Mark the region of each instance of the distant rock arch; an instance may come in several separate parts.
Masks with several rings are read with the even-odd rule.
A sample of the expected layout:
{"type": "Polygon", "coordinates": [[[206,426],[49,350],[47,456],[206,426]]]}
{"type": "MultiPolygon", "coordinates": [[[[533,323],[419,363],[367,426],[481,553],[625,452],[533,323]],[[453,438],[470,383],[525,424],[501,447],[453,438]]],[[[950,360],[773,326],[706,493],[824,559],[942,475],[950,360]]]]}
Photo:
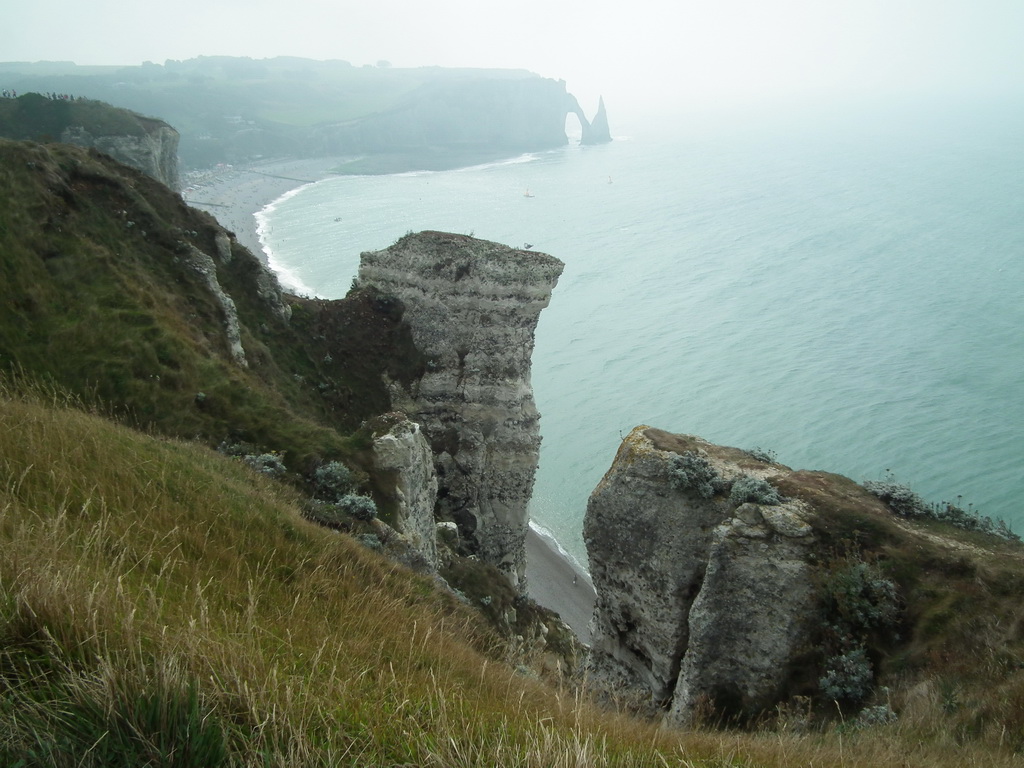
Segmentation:
{"type": "Polygon", "coordinates": [[[571,113],[577,115],[582,128],[581,144],[593,144],[606,143],[612,141],[603,97],[599,98],[599,106],[593,121],[588,120],[574,95],[566,93],[566,116],[571,113]]]}

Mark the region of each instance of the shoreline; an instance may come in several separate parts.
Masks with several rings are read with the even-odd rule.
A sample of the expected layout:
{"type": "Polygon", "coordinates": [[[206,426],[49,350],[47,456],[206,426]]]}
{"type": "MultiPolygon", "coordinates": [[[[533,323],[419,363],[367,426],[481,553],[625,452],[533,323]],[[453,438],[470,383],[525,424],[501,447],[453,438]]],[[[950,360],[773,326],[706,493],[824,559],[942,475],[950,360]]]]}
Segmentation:
{"type": "Polygon", "coordinates": [[[369,155],[293,159],[282,158],[238,165],[220,165],[213,168],[186,172],[183,176],[182,197],[187,204],[212,215],[264,264],[269,262],[258,235],[255,214],[285,194],[309,184],[333,177],[359,175],[388,175],[408,172],[453,170],[516,157],[521,154],[500,153],[492,151],[427,149],[413,153],[385,153],[369,155]]]}
{"type": "MultiPolygon", "coordinates": [[[[382,175],[420,170],[449,170],[508,159],[508,155],[497,156],[493,153],[435,153],[427,156],[385,155],[279,160],[237,166],[225,165],[185,175],[182,197],[187,204],[212,215],[264,264],[268,264],[268,256],[259,240],[255,215],[265,207],[289,192],[311,183],[341,175],[382,175]]],[[[563,553],[555,540],[529,524],[526,541],[528,594],[539,604],[557,612],[585,645],[590,643],[589,625],[596,595],[587,571],[563,553]]]]}
{"type": "Polygon", "coordinates": [[[527,594],[537,603],[558,613],[563,621],[571,628],[582,643],[589,645],[591,640],[589,624],[594,611],[596,595],[590,576],[582,567],[562,552],[556,541],[540,533],[533,525],[529,525],[526,540],[527,564],[526,570],[527,594]]]}
{"type": "Polygon", "coordinates": [[[237,241],[247,248],[266,265],[268,259],[258,236],[255,214],[285,194],[306,185],[337,175],[335,169],[344,163],[344,158],[320,158],[301,160],[279,160],[241,166],[224,165],[201,171],[193,171],[186,175],[182,197],[186,203],[215,217],[223,227],[234,234],[237,241]]]}

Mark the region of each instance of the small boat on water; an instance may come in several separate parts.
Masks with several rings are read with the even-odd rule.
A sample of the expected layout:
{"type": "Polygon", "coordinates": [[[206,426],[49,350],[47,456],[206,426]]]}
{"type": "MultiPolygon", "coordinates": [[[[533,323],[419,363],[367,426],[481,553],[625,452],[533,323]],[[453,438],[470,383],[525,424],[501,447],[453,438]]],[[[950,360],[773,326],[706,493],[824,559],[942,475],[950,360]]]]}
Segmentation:
{"type": "Polygon", "coordinates": [[[524,193],[524,197],[529,198],[530,198],[534,197],[533,193],[532,195],[529,189],[527,188],[524,193]]]}

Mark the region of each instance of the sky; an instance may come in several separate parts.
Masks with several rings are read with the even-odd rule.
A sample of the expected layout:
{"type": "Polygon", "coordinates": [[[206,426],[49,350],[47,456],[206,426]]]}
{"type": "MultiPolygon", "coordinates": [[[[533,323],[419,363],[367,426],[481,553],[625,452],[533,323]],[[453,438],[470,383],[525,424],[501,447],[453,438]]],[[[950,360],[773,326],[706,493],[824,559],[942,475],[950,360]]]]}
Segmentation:
{"type": "Polygon", "coordinates": [[[80,64],[136,64],[211,55],[247,56],[257,59],[282,55],[346,60],[360,66],[385,60],[398,67],[430,66],[522,68],[565,81],[589,114],[602,94],[610,108],[674,102],[737,103],[850,94],[900,95],[951,91],[1024,92],[1024,0],[631,0],[619,4],[558,0],[365,0],[161,0],[0,0],[5,6],[0,34],[0,61],[70,60],[80,64]]]}

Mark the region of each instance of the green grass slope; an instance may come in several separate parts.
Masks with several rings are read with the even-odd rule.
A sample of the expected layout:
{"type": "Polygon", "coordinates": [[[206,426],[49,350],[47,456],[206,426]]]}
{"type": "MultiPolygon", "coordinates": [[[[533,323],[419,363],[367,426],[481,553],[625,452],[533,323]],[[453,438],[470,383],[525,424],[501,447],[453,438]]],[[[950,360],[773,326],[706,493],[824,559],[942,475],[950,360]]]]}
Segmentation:
{"type": "Polygon", "coordinates": [[[52,100],[37,93],[27,93],[16,99],[0,99],[0,136],[18,140],[51,141],[58,139],[63,131],[70,126],[79,126],[96,136],[141,136],[145,134],[149,125],[160,122],[92,100],[52,100]]]}
{"type": "Polygon", "coordinates": [[[400,324],[401,306],[370,294],[357,294],[342,302],[323,303],[290,297],[292,320],[280,319],[261,295],[262,266],[248,251],[232,242],[230,261],[217,260],[217,280],[237,308],[247,368],[233,362],[224,330],[224,312],[188,257],[191,248],[215,255],[220,227],[212,217],[190,208],[165,187],[100,155],[64,145],[38,145],[0,140],[0,186],[5,192],[0,212],[0,275],[6,300],[0,304],[0,369],[50,380],[138,426],[210,443],[241,442],[283,454],[290,469],[307,474],[318,461],[351,458],[360,446],[351,436],[363,420],[386,409],[389,401],[380,378],[381,371],[406,382],[417,374],[418,357],[407,329],[400,324]]]}
{"type": "MultiPolygon", "coordinates": [[[[448,734],[460,734],[454,749],[470,749],[476,739],[500,743],[509,722],[536,720],[562,706],[556,694],[514,677],[509,669],[493,662],[499,646],[466,607],[344,537],[299,519],[295,497],[239,464],[193,444],[158,440],[89,414],[4,392],[0,401],[0,754],[3,765],[355,765],[424,762],[453,750],[448,734]],[[506,709],[509,690],[522,700],[506,709]]],[[[560,716],[562,739],[571,735],[570,720],[560,716]]]]}

